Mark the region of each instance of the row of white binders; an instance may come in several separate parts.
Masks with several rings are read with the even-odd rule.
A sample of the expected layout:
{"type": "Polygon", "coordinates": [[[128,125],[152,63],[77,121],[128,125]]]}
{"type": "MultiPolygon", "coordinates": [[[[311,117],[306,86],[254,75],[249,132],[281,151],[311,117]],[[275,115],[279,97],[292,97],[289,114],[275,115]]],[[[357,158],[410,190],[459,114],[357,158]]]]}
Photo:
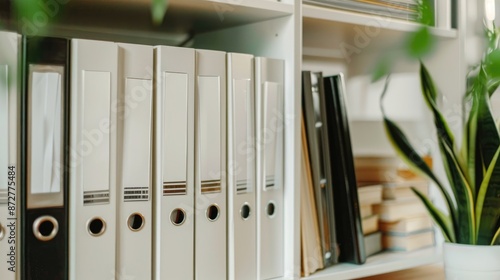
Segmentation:
{"type": "Polygon", "coordinates": [[[283,220],[284,61],[244,54],[166,46],[151,46],[88,40],[22,36],[0,31],[0,227],[5,234],[11,218],[17,218],[16,245],[17,253],[15,273],[9,270],[8,255],[11,246],[6,238],[0,238],[0,279],[268,279],[284,276],[283,220]],[[16,188],[9,188],[9,167],[16,169],[16,188]],[[7,198],[14,189],[17,196],[16,204],[10,203],[7,198]],[[7,210],[13,205],[17,208],[16,217],[7,210]]]}

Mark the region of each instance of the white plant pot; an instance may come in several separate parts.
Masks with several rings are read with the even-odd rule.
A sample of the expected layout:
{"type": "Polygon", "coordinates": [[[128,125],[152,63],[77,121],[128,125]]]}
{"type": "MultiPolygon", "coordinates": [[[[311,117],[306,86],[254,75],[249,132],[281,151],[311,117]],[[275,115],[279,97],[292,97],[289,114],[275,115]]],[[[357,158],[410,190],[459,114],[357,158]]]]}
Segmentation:
{"type": "Polygon", "coordinates": [[[448,280],[467,280],[471,279],[490,280],[496,280],[500,279],[500,246],[469,245],[449,243],[445,243],[443,249],[443,254],[446,278],[448,280]]]}

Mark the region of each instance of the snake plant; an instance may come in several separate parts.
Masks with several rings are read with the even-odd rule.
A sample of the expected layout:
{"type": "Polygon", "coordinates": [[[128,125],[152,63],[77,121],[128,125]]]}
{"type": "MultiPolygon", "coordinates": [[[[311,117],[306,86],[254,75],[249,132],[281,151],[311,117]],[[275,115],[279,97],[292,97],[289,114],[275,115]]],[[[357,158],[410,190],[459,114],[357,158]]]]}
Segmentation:
{"type": "Polygon", "coordinates": [[[433,204],[430,199],[416,189],[412,189],[425,206],[447,242],[477,245],[500,245],[500,136],[499,129],[492,115],[490,103],[490,98],[498,87],[500,83],[500,50],[498,46],[499,30],[494,28],[487,31],[488,47],[470,82],[465,98],[471,106],[464,122],[462,142],[460,148],[446,120],[437,105],[438,91],[430,74],[424,64],[420,61],[420,80],[423,97],[433,117],[437,133],[437,140],[448,182],[450,187],[446,187],[442,180],[429,168],[397,124],[388,118],[384,110],[382,103],[389,81],[388,77],[380,102],[385,130],[390,141],[399,156],[411,167],[434,182],[442,194],[447,209],[440,209],[433,204]]]}

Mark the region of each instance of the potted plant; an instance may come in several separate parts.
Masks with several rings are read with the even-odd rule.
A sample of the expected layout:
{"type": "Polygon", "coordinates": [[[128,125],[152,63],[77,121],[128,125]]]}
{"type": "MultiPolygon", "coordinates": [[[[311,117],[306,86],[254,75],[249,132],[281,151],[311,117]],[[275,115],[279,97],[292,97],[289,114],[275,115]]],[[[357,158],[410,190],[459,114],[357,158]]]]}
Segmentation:
{"type": "Polygon", "coordinates": [[[389,139],[398,154],[408,165],[434,182],[442,194],[447,209],[441,210],[434,205],[431,200],[414,188],[413,190],[425,206],[445,238],[444,255],[445,271],[448,279],[500,279],[500,226],[500,131],[491,113],[490,98],[500,84],[500,51],[498,47],[500,30],[493,28],[487,30],[488,46],[480,64],[476,68],[473,76],[469,78],[469,86],[464,99],[470,106],[463,128],[462,144],[458,144],[437,104],[438,92],[431,75],[422,62],[420,64],[420,75],[422,94],[432,114],[437,132],[437,140],[449,186],[443,184],[442,178],[438,178],[419,155],[401,129],[385,115],[382,103],[385,93],[385,88],[380,103],[385,129],[389,139]]]}

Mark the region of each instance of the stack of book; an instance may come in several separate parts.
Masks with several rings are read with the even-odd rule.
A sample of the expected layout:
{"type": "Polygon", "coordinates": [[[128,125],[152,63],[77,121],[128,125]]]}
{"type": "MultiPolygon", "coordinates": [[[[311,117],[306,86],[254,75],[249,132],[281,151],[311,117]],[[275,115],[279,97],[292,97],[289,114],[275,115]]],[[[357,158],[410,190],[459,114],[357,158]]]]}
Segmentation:
{"type": "MultiPolygon", "coordinates": [[[[419,2],[414,0],[304,0],[304,2],[317,5],[339,9],[356,12],[401,20],[417,22],[421,17],[420,13],[419,2]]],[[[430,1],[431,7],[434,7],[434,1],[430,1]]]]}
{"type": "MultiPolygon", "coordinates": [[[[382,247],[389,250],[410,251],[434,245],[434,236],[431,219],[428,215],[424,206],[414,193],[411,188],[416,189],[427,196],[429,183],[426,179],[420,177],[401,164],[396,157],[386,156],[371,156],[369,157],[356,157],[356,174],[359,186],[378,184],[382,187],[382,199],[381,203],[373,205],[371,209],[374,214],[378,215],[379,224],[379,228],[382,233],[382,247]]],[[[432,161],[430,157],[424,157],[428,164],[432,166],[432,161]]],[[[362,213],[365,207],[361,207],[362,213]]],[[[360,187],[361,190],[367,187],[360,187]]]]}
{"type": "Polygon", "coordinates": [[[362,227],[364,236],[365,252],[366,256],[370,256],[381,251],[382,249],[382,236],[379,230],[379,221],[378,214],[375,214],[372,209],[375,205],[382,203],[382,195],[383,185],[371,185],[358,188],[358,194],[360,209],[360,214],[362,221],[362,227]]]}
{"type": "Polygon", "coordinates": [[[424,206],[411,189],[412,187],[427,195],[428,193],[428,181],[421,179],[415,179],[413,180],[402,180],[383,184],[383,203],[373,206],[373,211],[380,215],[380,228],[383,233],[382,240],[384,249],[406,251],[410,251],[434,245],[434,238],[431,220],[424,206]]]}

